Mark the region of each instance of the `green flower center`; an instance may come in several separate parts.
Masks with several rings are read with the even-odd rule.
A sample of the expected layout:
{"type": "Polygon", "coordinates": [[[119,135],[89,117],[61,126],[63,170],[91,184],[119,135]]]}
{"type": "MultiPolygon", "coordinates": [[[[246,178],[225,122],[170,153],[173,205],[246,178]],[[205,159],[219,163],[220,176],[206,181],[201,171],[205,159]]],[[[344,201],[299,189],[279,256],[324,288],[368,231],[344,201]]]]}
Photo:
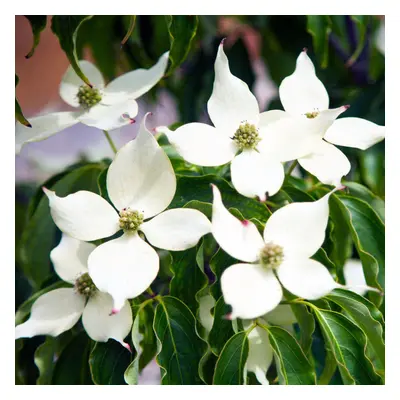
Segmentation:
{"type": "Polygon", "coordinates": [[[88,109],[99,103],[101,101],[102,97],[99,90],[96,88],[91,88],[91,87],[87,85],[83,85],[79,87],[79,90],[77,95],[79,104],[85,109],[88,109]]]}
{"type": "Polygon", "coordinates": [[[77,292],[89,298],[93,296],[97,291],[98,290],[88,273],[83,273],[75,282],[75,288],[77,292]]]}
{"type": "Polygon", "coordinates": [[[255,125],[246,122],[241,124],[235,133],[232,139],[236,144],[240,150],[249,149],[255,149],[258,143],[260,142],[261,138],[259,137],[258,130],[255,125]]]}
{"type": "Polygon", "coordinates": [[[122,229],[126,232],[133,232],[137,231],[140,226],[143,222],[144,216],[143,218],[143,214],[135,210],[131,210],[130,208],[124,208],[120,213],[119,225],[121,229],[122,229]]]}
{"type": "Polygon", "coordinates": [[[312,119],[316,118],[319,114],[319,112],[318,111],[315,111],[306,113],[305,114],[308,119],[312,119]]]}
{"type": "Polygon", "coordinates": [[[260,261],[263,266],[268,269],[276,269],[282,263],[283,259],[283,248],[280,246],[273,243],[267,243],[261,251],[260,254],[260,261]]]}

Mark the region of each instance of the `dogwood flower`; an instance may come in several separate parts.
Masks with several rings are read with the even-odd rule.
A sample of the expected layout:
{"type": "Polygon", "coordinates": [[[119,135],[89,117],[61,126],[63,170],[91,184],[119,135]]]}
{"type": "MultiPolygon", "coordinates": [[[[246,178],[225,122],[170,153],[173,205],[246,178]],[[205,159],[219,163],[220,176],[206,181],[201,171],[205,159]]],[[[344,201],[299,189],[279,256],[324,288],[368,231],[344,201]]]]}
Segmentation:
{"type": "Polygon", "coordinates": [[[361,261],[357,259],[348,259],[345,263],[343,268],[343,272],[346,284],[349,289],[362,296],[369,290],[366,281],[361,261]]]}
{"type": "Polygon", "coordinates": [[[79,61],[79,66],[91,83],[92,87],[84,83],[71,66],[67,70],[62,79],[59,89],[60,96],[67,104],[77,109],[77,111],[58,112],[30,118],[31,127],[27,127],[17,122],[16,127],[16,154],[20,152],[24,144],[44,140],[60,131],[80,122],[86,125],[95,127],[106,131],[116,129],[133,122],[133,118],[138,114],[138,105],[135,100],[151,89],[163,77],[168,61],[169,52],[165,52],[154,66],[148,70],[142,69],[131,71],[118,77],[106,85],[100,72],[95,65],[86,60],[79,61]]]}
{"type": "MultiPolygon", "coordinates": [[[[155,131],[165,133],[170,141],[185,160],[191,163],[203,166],[218,166],[231,162],[231,172],[232,182],[237,191],[247,197],[253,197],[257,196],[262,200],[266,200],[266,191],[270,195],[275,194],[280,188],[284,179],[284,169],[281,162],[285,157],[285,148],[279,143],[270,142],[266,137],[268,125],[275,120],[275,113],[280,117],[280,111],[260,114],[257,101],[245,82],[236,77],[230,72],[228,60],[223,49],[223,42],[220,43],[215,63],[215,77],[213,91],[207,105],[210,118],[214,126],[201,123],[191,123],[184,125],[173,131],[164,126],[158,127],[155,131]]],[[[295,135],[292,142],[284,143],[292,148],[301,145],[295,143],[295,135]]]]}
{"type": "Polygon", "coordinates": [[[98,290],[91,279],[87,266],[87,259],[97,246],[77,240],[63,233],[60,244],[49,253],[56,272],[63,281],[74,284],[74,288],[62,288],[53,290],[39,297],[32,306],[30,318],[25,322],[16,327],[16,339],[41,335],[57,336],[73,327],[81,316],[84,328],[89,336],[95,341],[106,342],[110,338],[119,342],[130,351],[130,346],[122,340],[130,333],[132,325],[132,314],[129,302],[125,301],[120,313],[116,315],[110,315],[110,310],[112,306],[112,300],[111,296],[98,290]]]}
{"type": "Polygon", "coordinates": [[[322,264],[310,258],[321,246],[324,242],[329,213],[328,201],[332,191],[315,202],[292,203],[281,208],[272,214],[267,221],[262,238],[255,225],[250,221],[240,221],[229,212],[222,203],[221,195],[217,187],[213,185],[212,233],[220,247],[234,258],[246,262],[232,265],[225,270],[221,277],[221,287],[225,302],[232,307],[231,318],[253,319],[261,316],[274,309],[282,299],[282,289],[280,283],[294,295],[307,299],[319,299],[341,285],[334,281],[326,267],[322,264]]]}
{"type": "Polygon", "coordinates": [[[282,147],[291,135],[295,135],[302,140],[302,145],[293,151],[287,151],[287,159],[297,159],[301,166],[324,183],[333,185],[337,187],[341,186],[341,178],[349,173],[351,166],[346,156],[338,149],[334,145],[357,148],[364,150],[384,139],[385,135],[385,127],[360,118],[353,117],[336,119],[341,113],[347,110],[349,106],[344,106],[334,109],[329,109],[329,96],[322,82],[317,78],[314,66],[305,49],[297,59],[295,71],[283,80],[279,88],[280,99],[286,112],[282,111],[270,111],[276,119],[274,124],[269,125],[268,138],[282,140],[282,147]]]}
{"type": "MultiPolygon", "coordinates": [[[[269,383],[266,378],[266,374],[273,360],[273,350],[269,340],[268,333],[261,326],[255,326],[248,335],[249,347],[249,351],[244,370],[245,377],[248,371],[254,373],[260,384],[268,385],[269,383]]],[[[293,324],[297,321],[289,305],[279,305],[273,310],[257,319],[263,325],[267,325],[281,326],[288,330],[293,332],[293,324]]],[[[208,333],[210,331],[214,322],[214,318],[209,311],[215,306],[215,300],[211,295],[207,295],[200,298],[199,305],[199,318],[201,323],[205,328],[208,333]]],[[[251,320],[243,320],[243,329],[248,330],[254,322],[251,320]]]]}
{"type": "Polygon", "coordinates": [[[119,150],[109,168],[106,181],[108,195],[118,212],[102,197],[92,192],[80,191],[61,198],[54,192],[43,188],[49,199],[51,214],[55,223],[61,231],[79,240],[90,241],[108,237],[123,229],[123,235],[98,246],[89,256],[88,267],[91,278],[98,289],[111,295],[114,301],[113,312],[118,312],[126,300],[137,296],[147,289],[156,277],[159,269],[159,258],[155,250],[139,236],[139,231],[143,232],[150,243],[159,248],[177,251],[184,250],[194,246],[202,236],[210,232],[211,224],[204,214],[194,209],[185,208],[165,210],[174,196],[176,188],[176,178],[170,161],[151,133],[145,127],[146,116],[141,125],[137,138],[129,142],[119,150]]]}

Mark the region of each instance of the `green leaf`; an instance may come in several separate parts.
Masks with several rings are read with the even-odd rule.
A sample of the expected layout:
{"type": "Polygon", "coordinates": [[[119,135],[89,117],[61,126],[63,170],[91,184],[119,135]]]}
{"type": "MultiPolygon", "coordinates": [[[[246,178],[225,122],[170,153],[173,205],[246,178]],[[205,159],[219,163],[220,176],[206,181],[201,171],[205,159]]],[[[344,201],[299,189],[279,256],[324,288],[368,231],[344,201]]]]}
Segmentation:
{"type": "Polygon", "coordinates": [[[218,300],[214,308],[214,321],[210,332],[208,337],[208,341],[211,349],[214,354],[218,356],[227,341],[230,337],[234,335],[234,332],[232,328],[232,322],[225,317],[231,310],[229,306],[225,304],[222,295],[218,300]]]}
{"type": "Polygon", "coordinates": [[[315,320],[313,315],[308,309],[305,305],[298,304],[292,303],[291,308],[295,316],[300,329],[300,345],[307,356],[311,350],[312,340],[312,336],[314,332],[315,328],[315,320]]]}
{"type": "Polygon", "coordinates": [[[313,37],[313,42],[314,52],[319,56],[320,60],[320,64],[322,68],[326,68],[328,66],[329,44],[329,36],[332,30],[331,25],[331,21],[328,15],[307,15],[307,32],[313,37]]]}
{"type": "Polygon", "coordinates": [[[248,354],[249,348],[248,333],[244,331],[241,331],[230,338],[222,350],[215,367],[213,382],[214,385],[240,385],[244,384],[244,369],[248,354]]]}
{"type": "Polygon", "coordinates": [[[132,330],[131,334],[132,340],[133,345],[136,351],[136,353],[133,360],[128,366],[124,373],[124,379],[127,384],[132,385],[138,385],[139,369],[139,361],[141,349],[140,343],[141,337],[139,330],[140,312],[138,312],[133,322],[132,330]]]}
{"type": "MultiPolygon", "coordinates": [[[[340,209],[350,232],[354,243],[362,262],[364,274],[368,285],[373,287],[384,288],[385,270],[385,231],[384,224],[374,210],[365,202],[353,197],[332,195],[333,201],[340,209]]],[[[382,301],[382,296],[375,293],[368,293],[375,304],[379,305],[382,301]]]]}
{"type": "Polygon", "coordinates": [[[196,34],[198,25],[198,17],[194,15],[170,15],[165,17],[166,19],[170,42],[170,48],[169,59],[171,64],[167,71],[166,75],[169,76],[186,58],[189,52],[193,40],[196,34]]]}
{"type": "Polygon", "coordinates": [[[237,263],[237,260],[228,254],[221,248],[219,248],[210,261],[210,267],[216,278],[216,282],[212,285],[210,290],[212,295],[216,300],[222,296],[222,292],[220,286],[220,278],[225,269],[232,265],[237,263]]]}
{"type": "Polygon", "coordinates": [[[314,370],[300,346],[294,337],[290,333],[283,329],[275,326],[267,327],[259,325],[268,332],[270,343],[273,349],[278,372],[279,382],[280,385],[311,385],[316,384],[316,376],[314,370]]]}
{"type": "MultiPolygon", "coordinates": [[[[16,97],[15,98],[15,119],[20,123],[25,126],[30,127],[32,127],[28,120],[25,118],[22,112],[22,110],[16,97]]],[[[15,88],[18,84],[19,82],[19,78],[16,74],[15,76],[15,88]]]]}
{"type": "Polygon", "coordinates": [[[367,342],[364,332],[356,325],[343,315],[337,312],[319,309],[314,306],[313,311],[318,321],[324,337],[327,351],[332,351],[336,361],[344,384],[363,384],[367,385],[380,383],[380,378],[375,372],[372,364],[369,359],[365,356],[365,350],[367,342]]]}
{"type": "Polygon", "coordinates": [[[167,296],[159,299],[159,303],[156,309],[153,327],[158,340],[158,350],[157,361],[164,371],[162,375],[162,384],[175,385],[180,384],[191,385],[202,384],[198,370],[199,363],[204,353],[206,346],[197,334],[196,329],[196,322],[195,318],[188,307],[178,299],[170,296],[167,296]]]}
{"type": "Polygon", "coordinates": [[[376,306],[363,297],[351,291],[340,289],[336,289],[325,298],[339,305],[343,309],[356,325],[360,327],[367,337],[374,351],[374,353],[379,360],[381,368],[383,369],[385,365],[385,346],[383,338],[383,316],[376,306]]]}
{"type": "Polygon", "coordinates": [[[360,157],[360,170],[363,182],[376,194],[382,196],[385,194],[384,187],[385,179],[384,181],[385,171],[385,157],[384,144],[380,145],[378,144],[365,151],[361,152],[360,157]]]}
{"type": "Polygon", "coordinates": [[[51,384],[52,375],[54,367],[54,355],[58,346],[57,345],[57,339],[51,336],[47,336],[45,342],[38,347],[35,352],[34,357],[34,361],[36,365],[39,370],[39,376],[36,382],[37,385],[47,385],[51,384]]]}
{"type": "Polygon", "coordinates": [[[93,384],[90,374],[88,360],[91,346],[91,342],[85,332],[82,332],[72,339],[68,345],[64,348],[56,362],[53,373],[52,382],[53,385],[82,385],[93,384]]]}
{"type": "Polygon", "coordinates": [[[81,24],[93,17],[94,16],[83,16],[75,15],[71,16],[57,15],[52,16],[52,22],[51,29],[58,38],[61,46],[76,73],[87,85],[92,86],[90,82],[79,67],[76,46],[77,35],[81,24]]]}
{"type": "Polygon", "coordinates": [[[353,15],[349,17],[357,24],[358,30],[358,43],[356,48],[350,59],[346,62],[346,66],[349,67],[353,65],[361,54],[366,44],[366,36],[367,28],[369,21],[369,15],[353,15]]]}
{"type": "Polygon", "coordinates": [[[28,20],[30,23],[32,29],[33,37],[33,43],[32,47],[30,51],[25,57],[25,58],[29,58],[33,56],[35,50],[40,40],[40,36],[41,32],[45,29],[47,21],[47,16],[45,15],[25,15],[25,16],[28,20]]]}
{"type": "MultiPolygon", "coordinates": [[[[46,196],[41,195],[39,203],[35,196],[32,201],[38,205],[25,226],[21,240],[19,252],[21,265],[25,275],[36,290],[53,274],[49,255],[52,249],[56,246],[59,239],[58,231],[51,217],[50,212],[49,203],[46,196]]],[[[79,167],[65,175],[61,175],[60,179],[47,188],[56,191],[57,195],[62,197],[80,190],[87,190],[97,193],[97,181],[99,173],[103,170],[104,166],[101,164],[95,163],[79,167]]]]}

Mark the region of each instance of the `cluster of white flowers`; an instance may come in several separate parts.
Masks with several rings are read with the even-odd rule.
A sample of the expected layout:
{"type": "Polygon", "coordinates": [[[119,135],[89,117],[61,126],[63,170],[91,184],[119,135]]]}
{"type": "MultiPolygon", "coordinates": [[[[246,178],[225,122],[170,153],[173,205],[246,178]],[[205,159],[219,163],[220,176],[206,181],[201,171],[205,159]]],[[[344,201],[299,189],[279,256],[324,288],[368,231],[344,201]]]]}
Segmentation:
{"type": "MultiPolygon", "coordinates": [[[[218,166],[231,162],[232,184],[240,194],[263,201],[280,190],[284,180],[284,162],[295,160],[323,183],[333,185],[334,189],[317,201],[289,204],[276,211],[268,219],[262,236],[251,220],[240,221],[225,208],[219,189],[213,184],[212,222],[198,210],[183,208],[166,210],[176,193],[176,178],[170,160],[146,126],[146,116],[142,122],[138,136],[119,150],[109,168],[107,176],[107,192],[112,204],[93,192],[80,191],[61,198],[54,192],[45,188],[54,222],[63,233],[61,243],[51,252],[51,259],[58,276],[75,287],[54,290],[39,297],[34,304],[28,321],[16,327],[16,338],[45,334],[56,336],[72,327],[82,315],[83,326],[94,341],[106,341],[111,337],[128,347],[124,340],[132,326],[132,315],[129,301],[145,291],[156,278],[159,270],[159,257],[153,247],[174,251],[185,250],[195,246],[202,236],[211,232],[220,247],[241,262],[228,267],[222,274],[220,283],[225,302],[233,308],[229,319],[242,318],[249,327],[255,317],[266,323],[292,326],[295,320],[289,306],[278,305],[283,299],[282,285],[294,295],[310,300],[319,299],[341,285],[334,280],[325,266],[311,258],[324,242],[329,213],[328,199],[341,185],[341,178],[349,172],[350,164],[345,155],[332,144],[366,149],[384,138],[384,128],[360,118],[337,118],[348,106],[330,109],[327,91],[316,75],[314,67],[305,50],[299,55],[294,73],[283,80],[279,89],[280,97],[285,111],[276,110],[260,113],[256,99],[244,82],[232,75],[221,42],[215,62],[215,80],[212,94],[208,102],[208,113],[215,127],[200,123],[186,124],[173,131],[161,126],[156,131],[164,133],[186,161],[203,166],[218,166]],[[97,246],[88,242],[121,234],[97,246]]],[[[71,67],[66,73],[60,88],[62,98],[80,111],[51,114],[31,119],[33,128],[17,126],[17,152],[26,142],[42,140],[70,125],[80,122],[105,130],[114,129],[129,122],[137,113],[136,99],[156,84],[164,74],[168,59],[166,52],[152,69],[129,72],[105,86],[100,73],[92,64],[84,61],[79,64],[94,86],[84,86],[71,67]]],[[[250,346],[247,369],[254,372],[261,383],[268,383],[265,374],[272,360],[272,352],[266,331],[256,326],[249,336],[250,346]]],[[[208,330],[212,325],[210,310],[214,303],[213,298],[201,300],[200,319],[208,330]]]]}

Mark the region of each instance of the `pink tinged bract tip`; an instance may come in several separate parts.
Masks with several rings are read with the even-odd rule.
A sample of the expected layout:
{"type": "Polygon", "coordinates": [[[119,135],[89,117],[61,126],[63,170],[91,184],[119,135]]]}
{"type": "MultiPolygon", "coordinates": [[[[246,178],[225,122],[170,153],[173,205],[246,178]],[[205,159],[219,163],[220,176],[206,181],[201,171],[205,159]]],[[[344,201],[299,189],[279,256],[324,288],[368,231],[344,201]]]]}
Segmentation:
{"type": "Polygon", "coordinates": [[[226,38],[223,38],[220,43],[221,46],[223,46],[223,45],[226,40],[226,38]]]}
{"type": "Polygon", "coordinates": [[[230,313],[226,314],[223,318],[223,319],[228,320],[232,320],[232,313],[230,313]]]}
{"type": "Polygon", "coordinates": [[[242,225],[246,227],[248,226],[250,222],[248,220],[244,220],[240,222],[242,223],[242,225]]]}
{"type": "Polygon", "coordinates": [[[307,53],[308,49],[309,48],[304,47],[303,50],[303,52],[307,53]]]}
{"type": "Polygon", "coordinates": [[[131,354],[132,352],[131,348],[129,344],[124,342],[121,342],[122,346],[126,348],[131,354]]]}
{"type": "Polygon", "coordinates": [[[120,310],[113,308],[110,314],[110,316],[114,315],[118,313],[119,313],[120,310]]]}
{"type": "Polygon", "coordinates": [[[350,105],[345,105],[343,106],[346,110],[350,108],[350,105]]]}

